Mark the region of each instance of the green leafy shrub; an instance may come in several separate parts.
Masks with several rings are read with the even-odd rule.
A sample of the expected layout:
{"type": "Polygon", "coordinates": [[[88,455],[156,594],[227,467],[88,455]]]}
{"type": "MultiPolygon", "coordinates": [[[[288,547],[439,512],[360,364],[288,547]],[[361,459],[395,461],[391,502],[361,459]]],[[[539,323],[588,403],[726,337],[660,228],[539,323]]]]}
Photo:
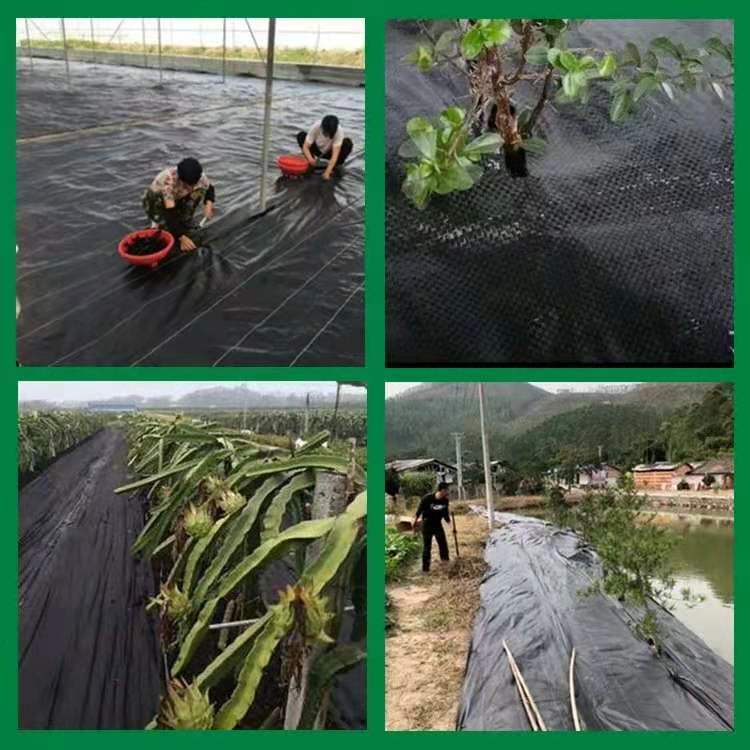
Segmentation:
{"type": "Polygon", "coordinates": [[[641,101],[656,94],[676,102],[678,94],[706,90],[723,100],[729,96],[733,83],[734,47],[715,36],[696,49],[662,35],[644,47],[629,42],[617,50],[573,49],[567,43],[568,32],[583,22],[566,19],[452,19],[446,29],[444,22],[421,23],[422,39],[405,60],[426,73],[438,66],[450,66],[466,77],[467,97],[473,104],[468,111],[454,106],[443,111],[437,124],[418,116],[406,123],[409,140],[399,153],[407,159],[418,159],[407,165],[403,191],[418,209],[424,208],[431,196],[469,189],[482,177],[481,155],[496,153],[501,146],[507,155],[522,149],[534,155],[544,150],[544,141],[533,135],[538,119],[550,100],[559,105],[586,105],[596,85],[610,96],[610,119],[619,123],[637,110],[641,101]],[[515,106],[521,84],[532,89],[531,100],[515,106]],[[469,134],[482,129],[494,131],[470,140],[469,134]]]}
{"type": "Polygon", "coordinates": [[[406,534],[400,533],[391,528],[386,528],[385,542],[386,562],[386,581],[393,581],[403,574],[407,566],[418,553],[421,548],[420,540],[412,534],[406,534]]]}
{"type": "Polygon", "coordinates": [[[435,489],[437,484],[435,474],[430,472],[408,472],[400,475],[400,488],[401,494],[408,498],[415,497],[422,497],[435,489]]]}

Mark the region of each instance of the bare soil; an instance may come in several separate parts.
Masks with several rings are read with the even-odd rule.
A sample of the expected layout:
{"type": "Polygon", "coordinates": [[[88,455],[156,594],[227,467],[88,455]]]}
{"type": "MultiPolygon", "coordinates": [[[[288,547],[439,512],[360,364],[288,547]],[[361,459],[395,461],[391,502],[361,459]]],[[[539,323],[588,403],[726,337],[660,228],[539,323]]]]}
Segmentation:
{"type": "Polygon", "coordinates": [[[463,676],[474,616],[479,603],[479,586],[486,567],[483,558],[488,531],[486,519],[473,515],[457,516],[460,558],[456,559],[452,533],[448,531],[452,559],[447,563],[435,562],[437,551],[434,547],[432,572],[425,574],[421,573],[421,558],[415,561],[406,577],[387,587],[395,623],[386,640],[386,725],[388,730],[454,730],[463,676]]]}

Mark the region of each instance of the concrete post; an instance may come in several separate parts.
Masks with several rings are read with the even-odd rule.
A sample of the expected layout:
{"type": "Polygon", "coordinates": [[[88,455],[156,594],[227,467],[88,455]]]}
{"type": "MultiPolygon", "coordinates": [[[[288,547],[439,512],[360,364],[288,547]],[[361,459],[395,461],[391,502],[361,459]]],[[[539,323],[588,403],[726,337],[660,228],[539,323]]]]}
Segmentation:
{"type": "Polygon", "coordinates": [[[60,19],[61,26],[61,30],[63,46],[63,52],[65,64],[67,82],[70,83],[70,73],[67,46],[66,34],[64,18],[60,19]]]}

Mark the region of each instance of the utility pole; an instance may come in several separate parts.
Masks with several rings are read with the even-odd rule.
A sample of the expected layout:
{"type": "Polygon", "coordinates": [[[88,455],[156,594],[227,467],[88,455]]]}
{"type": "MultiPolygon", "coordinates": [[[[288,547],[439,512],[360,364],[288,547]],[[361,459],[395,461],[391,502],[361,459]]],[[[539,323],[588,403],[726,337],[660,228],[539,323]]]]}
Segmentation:
{"type": "Polygon", "coordinates": [[[462,457],[462,447],[461,442],[464,436],[463,433],[454,432],[452,435],[455,441],[458,490],[458,497],[459,501],[465,500],[465,494],[463,484],[462,457]]]}
{"type": "Polygon", "coordinates": [[[306,438],[309,434],[309,429],[310,407],[310,395],[307,391],[306,398],[305,412],[304,427],[304,435],[306,438]]]}
{"type": "Polygon", "coordinates": [[[482,443],[484,469],[486,501],[489,529],[492,530],[494,517],[494,508],[491,473],[490,457],[485,420],[485,406],[483,384],[478,382],[478,389],[480,413],[480,424],[482,443]]]}

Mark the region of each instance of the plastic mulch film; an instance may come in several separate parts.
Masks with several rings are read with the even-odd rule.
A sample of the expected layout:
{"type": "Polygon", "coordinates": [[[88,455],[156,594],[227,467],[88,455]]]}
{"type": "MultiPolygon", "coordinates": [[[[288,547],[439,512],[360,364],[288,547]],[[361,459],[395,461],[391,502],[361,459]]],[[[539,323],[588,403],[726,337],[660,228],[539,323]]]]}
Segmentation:
{"type": "MultiPolygon", "coordinates": [[[[434,117],[447,105],[467,103],[467,87],[460,74],[447,66],[423,75],[403,59],[419,38],[415,23],[390,22],[387,32],[387,112],[386,277],[387,359],[391,365],[428,364],[590,364],[730,365],[732,361],[733,295],[733,106],[707,94],[684,95],[676,104],[659,95],[641,101],[637,114],[619,125],[609,122],[609,97],[598,89],[587,106],[547,106],[535,133],[548,141],[544,155],[529,158],[529,178],[511,179],[499,157],[488,157],[484,178],[469,191],[434,198],[425,211],[417,211],[400,191],[407,163],[397,155],[410,116],[434,117]]],[[[732,23],[705,21],[589,21],[570,40],[571,46],[618,48],[629,39],[643,45],[660,34],[696,45],[715,34],[731,39],[732,23]]],[[[532,100],[528,91],[520,90],[518,104],[532,100]]]]}
{"type": "Polygon", "coordinates": [[[469,652],[457,725],[460,730],[526,730],[531,729],[502,644],[505,639],[549,731],[574,729],[569,688],[569,668],[572,650],[576,650],[574,678],[576,702],[583,730],[730,730],[734,723],[733,668],[670,613],[654,604],[653,609],[659,628],[660,652],[658,657],[648,643],[634,634],[638,614],[614,599],[597,593],[584,595],[600,572],[598,556],[572,532],[561,530],[544,521],[505,514],[495,514],[505,525],[491,534],[484,557],[490,566],[480,589],[481,600],[469,652]]]}
{"type": "MultiPolygon", "coordinates": [[[[297,181],[279,178],[273,187],[272,210],[258,217],[264,81],[230,76],[225,83],[207,74],[171,73],[163,85],[154,84],[154,71],[76,63],[71,65],[72,85],[66,86],[63,63],[35,60],[32,72],[19,61],[17,125],[17,291],[21,308],[17,326],[17,355],[21,365],[361,365],[364,357],[364,90],[324,84],[275,81],[270,158],[297,151],[296,134],[327,113],[335,113],[354,144],[353,153],[334,179],[325,183],[318,173],[297,181]],[[216,218],[205,227],[200,250],[188,254],[175,251],[155,269],[129,266],[117,255],[117,244],[127,233],[149,225],[141,205],[142,194],[158,171],[188,155],[198,157],[217,190],[216,218]]],[[[269,175],[280,174],[273,163],[269,175]]]]}

